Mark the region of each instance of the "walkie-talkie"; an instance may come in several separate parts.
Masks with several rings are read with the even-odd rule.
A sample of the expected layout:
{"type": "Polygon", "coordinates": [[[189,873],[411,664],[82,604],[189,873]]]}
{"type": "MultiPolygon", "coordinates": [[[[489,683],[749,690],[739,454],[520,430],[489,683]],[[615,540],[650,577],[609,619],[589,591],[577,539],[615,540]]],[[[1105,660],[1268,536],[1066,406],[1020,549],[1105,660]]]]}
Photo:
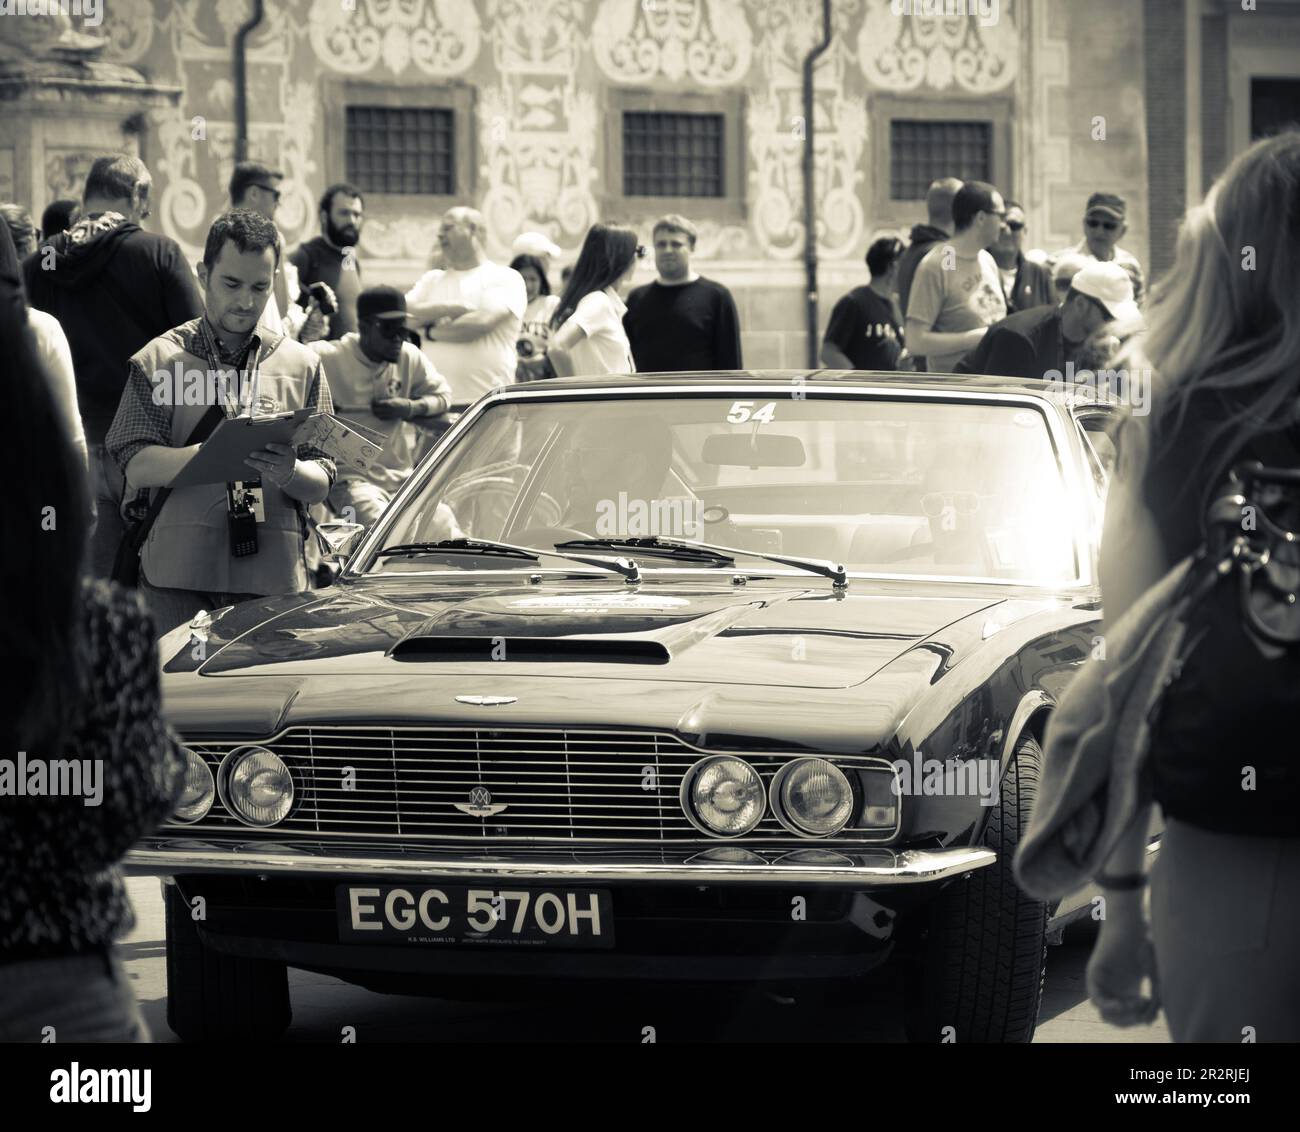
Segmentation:
{"type": "Polygon", "coordinates": [[[238,558],[254,555],[258,552],[258,540],[255,493],[246,489],[250,485],[246,482],[227,485],[228,497],[228,526],[230,547],[232,556],[238,558]]]}

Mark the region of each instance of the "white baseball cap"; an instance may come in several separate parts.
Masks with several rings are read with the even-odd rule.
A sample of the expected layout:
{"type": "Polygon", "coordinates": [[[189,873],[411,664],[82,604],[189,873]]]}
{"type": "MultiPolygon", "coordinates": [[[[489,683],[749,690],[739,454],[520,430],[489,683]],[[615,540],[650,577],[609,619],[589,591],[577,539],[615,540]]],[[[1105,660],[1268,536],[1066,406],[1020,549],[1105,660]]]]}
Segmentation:
{"type": "Polygon", "coordinates": [[[1127,271],[1116,262],[1091,261],[1084,266],[1073,276],[1071,283],[1072,289],[1090,297],[1102,304],[1110,314],[1112,320],[1127,323],[1141,321],[1141,314],[1134,300],[1132,280],[1127,271]]]}
{"type": "Polygon", "coordinates": [[[533,231],[523,233],[514,240],[511,250],[512,256],[523,255],[531,255],[551,259],[561,256],[561,249],[543,233],[533,231]]]}
{"type": "Polygon", "coordinates": [[[1064,279],[1072,279],[1074,275],[1090,262],[1091,257],[1075,252],[1066,252],[1058,258],[1053,269],[1053,278],[1054,282],[1064,279]]]}

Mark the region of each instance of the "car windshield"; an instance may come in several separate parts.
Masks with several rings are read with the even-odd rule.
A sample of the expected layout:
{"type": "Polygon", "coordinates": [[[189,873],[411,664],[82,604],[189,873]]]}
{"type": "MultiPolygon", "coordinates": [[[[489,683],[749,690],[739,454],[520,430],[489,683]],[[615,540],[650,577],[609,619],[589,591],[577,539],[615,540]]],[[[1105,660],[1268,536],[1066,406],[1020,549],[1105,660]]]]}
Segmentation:
{"type": "MultiPolygon", "coordinates": [[[[1077,538],[1087,507],[1067,487],[1044,413],[1026,402],[782,395],[735,397],[693,396],[687,390],[676,396],[500,401],[483,410],[398,512],[383,519],[382,547],[464,537],[548,549],[577,540],[687,539],[755,552],[829,559],[859,573],[956,577],[1055,584],[1078,580],[1077,538]]],[[[461,554],[430,560],[413,554],[368,560],[368,570],[395,572],[436,569],[530,568],[461,554]]],[[[687,563],[647,552],[641,559],[644,568],[725,568],[725,561],[687,563]]],[[[755,569],[754,562],[738,555],[736,569],[755,569]]],[[[584,553],[607,552],[595,542],[584,553]]]]}

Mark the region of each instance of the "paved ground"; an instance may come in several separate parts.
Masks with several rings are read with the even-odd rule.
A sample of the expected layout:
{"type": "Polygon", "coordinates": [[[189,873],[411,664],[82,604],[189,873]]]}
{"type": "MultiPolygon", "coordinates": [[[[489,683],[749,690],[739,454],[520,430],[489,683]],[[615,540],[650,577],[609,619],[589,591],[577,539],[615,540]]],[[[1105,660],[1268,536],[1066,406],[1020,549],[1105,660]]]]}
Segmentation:
{"type": "MultiPolygon", "coordinates": [[[[642,1041],[645,1027],[653,1027],[656,1041],[690,1040],[749,1041],[849,1040],[902,1041],[897,986],[882,977],[879,1002],[870,1007],[795,1001],[755,992],[728,999],[710,998],[703,1002],[688,995],[646,997],[610,992],[547,1003],[471,1004],[373,993],[318,974],[289,972],[294,1020],[286,1038],[291,1041],[340,1041],[344,1026],[355,1027],[357,1041],[395,1042],[524,1040],[642,1041]]],[[[1091,941],[1067,934],[1065,945],[1049,948],[1046,991],[1035,1041],[1044,1042],[1169,1042],[1163,1017],[1154,1026],[1123,1030],[1104,1024],[1086,998],[1083,978],[1091,941]]],[[[138,926],[121,948],[155,1041],[176,1041],[165,1022],[166,987],[163,913],[159,883],[151,878],[132,878],[127,883],[137,914],[138,926]]]]}

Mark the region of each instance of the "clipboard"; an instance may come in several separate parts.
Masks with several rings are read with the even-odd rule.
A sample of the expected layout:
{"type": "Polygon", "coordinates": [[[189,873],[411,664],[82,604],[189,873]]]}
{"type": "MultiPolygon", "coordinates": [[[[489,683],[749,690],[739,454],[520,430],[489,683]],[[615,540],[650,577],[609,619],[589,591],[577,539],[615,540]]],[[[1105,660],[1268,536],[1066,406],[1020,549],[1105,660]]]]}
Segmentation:
{"type": "Polygon", "coordinates": [[[302,423],[315,414],[316,409],[304,408],[285,413],[259,417],[236,417],[222,420],[190,461],[168,485],[172,490],[202,484],[234,482],[254,478],[257,473],[244,462],[249,455],[264,448],[269,443],[295,445],[294,436],[302,423]]]}

